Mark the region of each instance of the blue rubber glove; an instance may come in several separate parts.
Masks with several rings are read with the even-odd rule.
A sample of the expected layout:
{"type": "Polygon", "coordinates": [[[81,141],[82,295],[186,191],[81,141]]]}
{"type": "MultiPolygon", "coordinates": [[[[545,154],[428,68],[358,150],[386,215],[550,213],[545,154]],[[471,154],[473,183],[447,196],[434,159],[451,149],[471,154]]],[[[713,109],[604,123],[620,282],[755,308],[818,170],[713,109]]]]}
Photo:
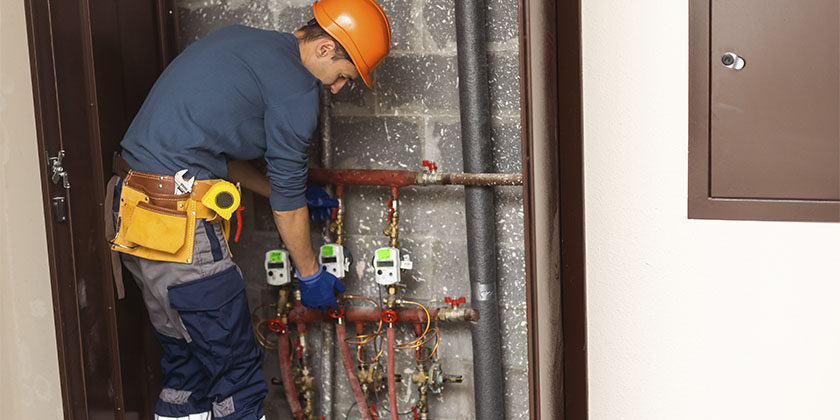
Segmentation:
{"type": "Polygon", "coordinates": [[[307,189],[305,195],[309,209],[310,221],[324,221],[330,219],[332,214],[332,210],[339,205],[338,200],[333,199],[321,188],[311,184],[307,189]]]}
{"type": "Polygon", "coordinates": [[[308,277],[302,277],[296,269],[296,273],[300,281],[301,303],[307,307],[325,310],[330,307],[337,311],[338,307],[334,292],[336,290],[340,293],[344,293],[345,288],[342,282],[332,274],[325,270],[323,266],[319,266],[319,270],[314,274],[308,277]]]}

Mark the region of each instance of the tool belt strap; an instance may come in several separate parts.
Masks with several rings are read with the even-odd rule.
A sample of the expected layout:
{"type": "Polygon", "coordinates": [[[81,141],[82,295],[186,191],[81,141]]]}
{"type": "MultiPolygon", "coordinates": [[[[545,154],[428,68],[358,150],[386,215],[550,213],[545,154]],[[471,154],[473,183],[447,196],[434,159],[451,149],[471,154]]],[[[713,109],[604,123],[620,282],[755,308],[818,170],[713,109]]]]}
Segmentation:
{"type": "Polygon", "coordinates": [[[190,198],[197,202],[197,218],[210,219],[211,222],[218,222],[217,213],[201,204],[201,200],[204,195],[213,185],[222,180],[197,180],[192,187],[192,192],[187,194],[174,194],[175,188],[174,176],[149,173],[132,170],[125,160],[117,154],[114,158],[114,173],[123,179],[124,185],[143,192],[150,197],[150,203],[176,211],[183,211],[186,200],[190,198]]]}

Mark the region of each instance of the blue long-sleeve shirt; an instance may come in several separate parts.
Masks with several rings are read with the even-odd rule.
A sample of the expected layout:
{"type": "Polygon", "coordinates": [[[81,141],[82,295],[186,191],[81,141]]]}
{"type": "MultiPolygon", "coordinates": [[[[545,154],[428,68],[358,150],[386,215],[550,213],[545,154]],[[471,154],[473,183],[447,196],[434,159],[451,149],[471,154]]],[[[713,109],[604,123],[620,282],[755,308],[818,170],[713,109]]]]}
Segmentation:
{"type": "Polygon", "coordinates": [[[324,85],[302,65],[296,38],[292,34],[231,25],[192,44],[169,65],[155,84],[121,142],[123,159],[135,170],[170,175],[182,169],[189,169],[184,178],[208,179],[228,177],[227,161],[265,158],[271,187],[271,207],[278,211],[294,210],[305,205],[309,139],[317,127],[320,94],[324,85]]]}

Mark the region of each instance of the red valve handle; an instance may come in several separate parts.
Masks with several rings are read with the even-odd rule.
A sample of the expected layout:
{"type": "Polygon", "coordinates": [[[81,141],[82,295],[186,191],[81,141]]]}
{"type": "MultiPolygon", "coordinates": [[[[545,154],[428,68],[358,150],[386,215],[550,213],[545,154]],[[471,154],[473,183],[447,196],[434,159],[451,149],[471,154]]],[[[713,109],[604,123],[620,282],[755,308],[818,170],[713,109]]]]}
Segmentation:
{"type": "Polygon", "coordinates": [[[465,298],[461,297],[456,299],[455,298],[445,297],[445,303],[449,304],[453,307],[451,308],[456,308],[461,304],[465,304],[466,302],[465,298]]]}
{"type": "Polygon", "coordinates": [[[338,319],[343,317],[344,316],[344,312],[343,308],[338,308],[340,309],[336,310],[330,307],[328,311],[329,316],[335,319],[338,319]]]}
{"type": "Polygon", "coordinates": [[[242,230],[242,216],[241,214],[245,207],[240,205],[235,212],[236,216],[237,224],[237,226],[234,238],[234,243],[238,243],[242,230]]]}
{"type": "Polygon", "coordinates": [[[284,332],[286,327],[284,323],[279,319],[274,318],[276,319],[269,319],[267,322],[267,328],[272,332],[280,334],[284,332]]]}
{"type": "Polygon", "coordinates": [[[413,415],[413,419],[415,420],[419,420],[420,418],[420,416],[416,409],[416,406],[412,406],[411,409],[411,411],[413,415]]]}
{"type": "Polygon", "coordinates": [[[370,414],[372,418],[372,420],[378,420],[376,416],[376,405],[374,404],[373,403],[370,407],[370,414]]]}
{"type": "Polygon", "coordinates": [[[303,348],[301,344],[299,339],[295,339],[294,343],[295,347],[296,357],[298,359],[302,359],[302,354],[303,348]]]}
{"type": "Polygon", "coordinates": [[[423,167],[427,167],[430,171],[436,171],[438,168],[435,162],[433,161],[424,160],[420,163],[423,167]]]}
{"type": "Polygon", "coordinates": [[[388,309],[381,312],[381,320],[387,323],[393,323],[397,321],[397,313],[393,310],[388,309]]]}
{"type": "Polygon", "coordinates": [[[392,204],[392,200],[388,200],[387,203],[388,211],[387,220],[390,221],[392,220],[392,217],[396,210],[393,208],[392,204]]]}

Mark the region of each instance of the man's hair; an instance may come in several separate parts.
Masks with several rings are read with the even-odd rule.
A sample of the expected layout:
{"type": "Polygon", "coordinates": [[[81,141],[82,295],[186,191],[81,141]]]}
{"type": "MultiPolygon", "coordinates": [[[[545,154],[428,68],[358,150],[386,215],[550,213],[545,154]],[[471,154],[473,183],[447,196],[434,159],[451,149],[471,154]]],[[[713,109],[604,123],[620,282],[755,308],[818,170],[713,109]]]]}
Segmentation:
{"type": "Polygon", "coordinates": [[[336,57],[333,59],[346,59],[352,63],[352,60],[347,52],[341,44],[333,37],[329,34],[317,23],[316,19],[313,18],[298,30],[302,35],[301,40],[305,42],[314,41],[324,38],[332,40],[336,46],[336,57]]]}

